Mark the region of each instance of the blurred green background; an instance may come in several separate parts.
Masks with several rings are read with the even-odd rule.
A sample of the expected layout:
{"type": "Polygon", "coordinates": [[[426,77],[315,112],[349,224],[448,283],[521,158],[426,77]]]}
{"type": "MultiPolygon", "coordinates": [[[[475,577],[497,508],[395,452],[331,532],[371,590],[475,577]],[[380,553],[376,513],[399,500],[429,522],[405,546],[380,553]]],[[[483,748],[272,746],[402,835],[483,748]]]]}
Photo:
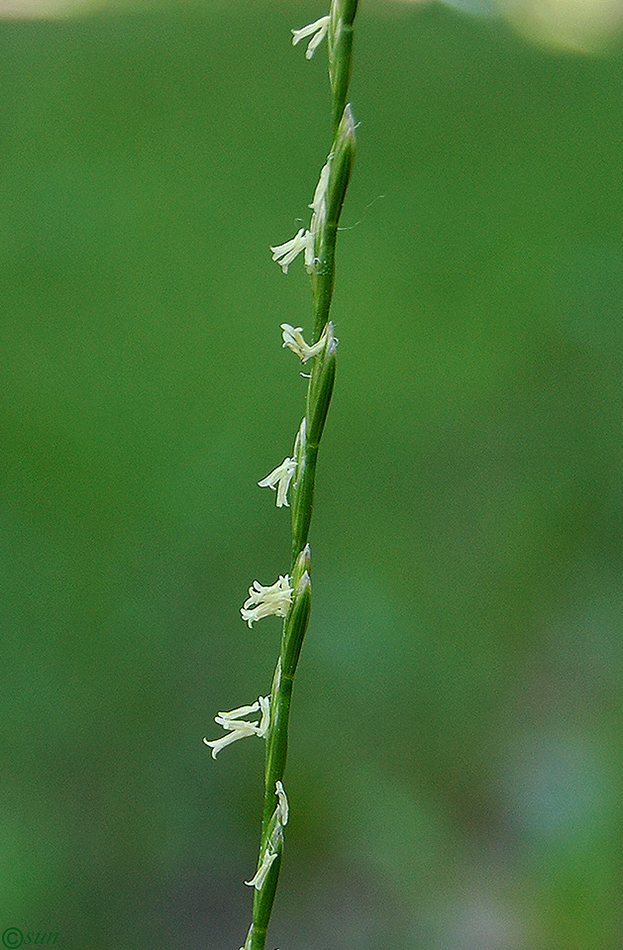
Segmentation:
{"type": "MultiPolygon", "coordinates": [[[[314,610],[295,689],[287,783],[292,818],[269,947],[299,950],[619,950],[622,944],[623,462],[623,49],[587,57],[530,46],[499,19],[475,19],[443,6],[384,5],[361,1],[352,89],[360,152],[342,221],[333,316],[340,340],[337,388],[321,454],[313,530],[314,610]]],[[[56,931],[67,950],[237,950],[249,924],[261,798],[263,743],[238,743],[213,761],[200,740],[221,735],[212,717],[267,692],[278,648],[279,622],[271,618],[249,631],[238,613],[252,580],[271,584],[289,560],[289,515],[254,484],[290,452],[305,398],[296,360],[280,347],[280,322],[311,326],[309,281],[298,261],[286,278],[270,259],[269,246],[289,239],[304,219],[329,145],[329,99],[324,48],[308,63],[288,32],[325,13],[324,2],[159,3],[61,21],[0,21],[1,461],[1,658],[0,930],[56,931]]]]}

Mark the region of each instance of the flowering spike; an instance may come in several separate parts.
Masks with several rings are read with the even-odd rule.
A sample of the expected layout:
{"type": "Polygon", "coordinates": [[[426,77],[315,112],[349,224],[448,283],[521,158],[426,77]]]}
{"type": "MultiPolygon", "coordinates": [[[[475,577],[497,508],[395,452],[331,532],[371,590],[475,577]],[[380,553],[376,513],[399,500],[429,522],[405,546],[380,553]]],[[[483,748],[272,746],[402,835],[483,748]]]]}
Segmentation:
{"type": "Polygon", "coordinates": [[[312,360],[305,413],[291,455],[257,484],[277,491],[277,507],[288,506],[288,487],[292,506],[292,540],[293,564],[290,575],[281,575],[273,585],[264,587],[255,580],[240,613],[249,626],[269,614],[285,618],[280,651],[269,698],[260,697],[255,705],[219,715],[216,720],[227,730],[223,739],[208,743],[216,754],[217,748],[251,733],[267,738],[261,842],[255,874],[246,884],[255,888],[253,919],[242,950],[264,950],[279,875],[289,808],[282,780],[285,768],[291,687],[311,609],[310,551],[307,542],[312,512],[317,454],[334,382],[337,344],[329,318],[333,289],[338,224],[353,161],[355,125],[347,99],[352,43],[353,23],[358,0],[330,0],[329,14],[292,33],[293,46],[306,39],[306,59],[310,59],[326,35],[327,39],[330,83],[333,101],[332,112],[333,142],[309,205],[311,218],[308,228],[304,219],[294,238],[271,248],[273,258],[287,275],[289,266],[301,252],[312,283],[314,323],[311,346],[304,340],[302,328],[282,323],[283,346],[292,350],[304,364],[312,360]],[[256,714],[253,720],[243,718],[252,712],[256,714]]]}
{"type": "Polygon", "coordinates": [[[311,59],[316,49],[320,44],[328,31],[330,16],[326,15],[303,28],[297,30],[293,29],[291,31],[293,35],[292,44],[295,45],[302,39],[312,36],[307,48],[306,55],[306,59],[311,59]]]}
{"type": "Polygon", "coordinates": [[[309,206],[313,211],[309,229],[300,228],[295,237],[280,245],[271,247],[273,254],[273,260],[279,263],[282,268],[283,272],[287,274],[289,265],[303,251],[306,270],[309,274],[313,273],[316,260],[316,239],[323,231],[327,215],[327,197],[330,180],[331,154],[321,171],[312,202],[309,206]]]}
{"type": "Polygon", "coordinates": [[[253,924],[251,924],[245,942],[244,946],[239,949],[241,950],[250,950],[253,933],[253,924]]]}
{"type": "Polygon", "coordinates": [[[281,265],[283,273],[287,275],[289,264],[304,250],[305,266],[309,273],[313,269],[314,257],[314,245],[313,234],[308,230],[300,228],[295,237],[281,245],[275,246],[270,248],[273,253],[272,259],[281,265]]]}
{"type": "MultiPolygon", "coordinates": [[[[298,431],[295,440],[293,452],[295,460],[299,466],[303,464],[306,446],[306,417],[304,416],[302,420],[298,431]]],[[[295,489],[297,484],[295,483],[295,489]]]]}
{"type": "Polygon", "coordinates": [[[277,819],[283,827],[288,823],[289,808],[287,798],[283,785],[281,781],[276,781],[276,794],[278,797],[278,814],[277,819]]]}
{"type": "Polygon", "coordinates": [[[303,364],[315,356],[323,350],[326,342],[326,334],[323,334],[321,338],[314,344],[310,346],[305,341],[302,335],[302,327],[294,327],[285,323],[280,326],[283,332],[283,348],[289,348],[298,356],[303,364]]]}
{"type": "Polygon", "coordinates": [[[258,487],[269,487],[274,490],[277,489],[276,507],[280,507],[284,506],[289,507],[287,499],[287,492],[291,481],[296,470],[297,464],[296,460],[286,457],[282,463],[267,476],[258,483],[258,487]]]}
{"type": "Polygon", "coordinates": [[[270,698],[260,696],[256,702],[250,705],[243,706],[228,712],[219,712],[214,721],[229,733],[219,739],[209,741],[204,737],[203,742],[212,749],[212,757],[215,758],[220,750],[238,740],[255,734],[265,739],[270,723],[270,698]],[[242,719],[242,717],[256,712],[261,711],[261,718],[260,723],[242,719]]]}
{"type": "Polygon", "coordinates": [[[257,890],[261,890],[270,869],[283,847],[283,830],[288,821],[289,807],[285,791],[281,781],[277,780],[275,784],[275,793],[278,799],[278,803],[269,825],[266,843],[258,870],[252,879],[243,883],[253,887],[257,890]]]}
{"type": "Polygon", "coordinates": [[[312,202],[309,206],[315,213],[319,212],[325,204],[330,174],[330,160],[331,156],[329,156],[329,160],[326,162],[321,171],[312,202]]]}
{"type": "Polygon", "coordinates": [[[254,581],[253,586],[249,588],[249,597],[241,609],[242,618],[247,622],[249,627],[256,621],[270,615],[285,617],[288,612],[293,592],[290,586],[288,575],[280,575],[278,580],[272,586],[262,586],[258,581],[254,581]]]}
{"type": "Polygon", "coordinates": [[[330,171],[331,155],[327,161],[321,171],[312,202],[309,206],[313,212],[310,225],[310,230],[313,237],[314,247],[316,251],[316,237],[321,234],[325,226],[327,209],[327,195],[330,177],[330,171]]]}
{"type": "Polygon", "coordinates": [[[261,719],[257,733],[259,737],[266,738],[270,724],[270,697],[265,697],[259,696],[259,703],[261,714],[261,719]]]}
{"type": "Polygon", "coordinates": [[[269,841],[263,856],[261,864],[253,878],[249,881],[244,882],[246,885],[255,887],[256,890],[261,890],[271,866],[278,856],[278,852],[274,850],[270,841],[269,841]]]}

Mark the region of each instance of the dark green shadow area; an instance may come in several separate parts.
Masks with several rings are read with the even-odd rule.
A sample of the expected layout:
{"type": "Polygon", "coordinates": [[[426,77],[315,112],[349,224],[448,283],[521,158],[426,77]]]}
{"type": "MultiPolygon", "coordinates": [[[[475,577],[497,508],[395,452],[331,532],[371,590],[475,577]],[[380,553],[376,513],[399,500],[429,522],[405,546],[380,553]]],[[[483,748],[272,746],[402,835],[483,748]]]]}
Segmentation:
{"type": "MultiPolygon", "coordinates": [[[[623,670],[623,237],[623,74],[621,52],[593,59],[537,51],[494,22],[467,18],[443,7],[376,8],[361,1],[352,91],[360,151],[342,222],[333,319],[340,342],[337,386],[319,463],[316,518],[312,530],[315,606],[295,688],[288,786],[292,816],[271,944],[289,950],[619,950],[621,921],[619,836],[623,670]]],[[[247,931],[261,800],[262,744],[254,740],[228,748],[214,763],[200,739],[219,735],[212,717],[268,691],[280,631],[276,619],[249,630],[237,614],[253,579],[270,584],[289,562],[288,514],[254,484],[290,453],[305,399],[298,363],[280,344],[279,323],[310,326],[308,277],[295,264],[286,278],[270,260],[269,246],[291,238],[306,216],[330,138],[326,70],[320,50],[311,62],[289,44],[289,30],[325,12],[321,4],[223,3],[136,10],[61,22],[0,23],[0,367],[0,631],[1,635],[0,930],[55,931],[66,950],[236,949],[247,931]]]]}

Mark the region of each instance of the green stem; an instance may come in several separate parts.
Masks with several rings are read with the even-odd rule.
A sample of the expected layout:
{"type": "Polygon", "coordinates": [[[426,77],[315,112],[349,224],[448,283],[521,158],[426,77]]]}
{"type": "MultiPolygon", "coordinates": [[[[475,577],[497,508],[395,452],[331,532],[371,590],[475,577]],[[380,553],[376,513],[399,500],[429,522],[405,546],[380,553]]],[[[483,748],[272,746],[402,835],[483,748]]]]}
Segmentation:
{"type": "Polygon", "coordinates": [[[294,676],[308,622],[311,603],[310,560],[308,539],[311,522],[318,451],[333,390],[337,344],[329,318],[334,283],[335,253],[339,220],[351,172],[355,146],[354,123],[350,108],[346,103],[350,73],[352,42],[352,27],[358,0],[332,0],[328,36],[330,77],[333,101],[333,141],[330,153],[325,215],[315,236],[316,257],[311,275],[315,318],[313,343],[325,336],[325,348],[314,358],[307,392],[305,426],[306,436],[300,447],[296,477],[292,490],[292,563],[290,577],[293,590],[292,603],[283,625],[280,655],[272,685],[270,723],[266,750],[264,803],[258,869],[270,847],[277,851],[260,890],[254,891],[253,922],[244,950],[265,950],[266,936],[279,877],[282,855],[282,837],[275,837],[277,783],[283,781],[287,756],[289,715],[294,676]]]}

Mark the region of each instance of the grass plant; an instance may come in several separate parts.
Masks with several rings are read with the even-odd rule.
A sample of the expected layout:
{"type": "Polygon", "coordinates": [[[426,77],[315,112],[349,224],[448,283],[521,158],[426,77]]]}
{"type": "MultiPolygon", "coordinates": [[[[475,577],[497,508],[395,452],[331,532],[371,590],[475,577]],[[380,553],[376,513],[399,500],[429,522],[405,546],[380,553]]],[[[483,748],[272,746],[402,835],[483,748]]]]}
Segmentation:
{"type": "Polygon", "coordinates": [[[293,453],[257,484],[276,490],[276,507],[290,507],[287,494],[291,494],[292,529],[292,554],[289,572],[267,587],[255,580],[240,613],[249,626],[270,614],[284,618],[280,650],[269,696],[259,696],[256,702],[219,714],[214,719],[224,730],[222,738],[204,741],[212,750],[213,758],[224,747],[241,738],[256,735],[266,741],[264,802],[257,870],[246,883],[254,888],[253,918],[242,950],[263,950],[278,884],[289,806],[284,786],[290,706],[295,672],[309,620],[311,604],[311,558],[308,540],[312,516],[317,457],[335,382],[337,340],[329,317],[334,285],[335,255],[339,221],[355,154],[355,124],[348,98],[354,21],[358,0],[332,0],[329,14],[301,29],[292,30],[293,45],[308,39],[306,58],[311,58],[326,36],[332,103],[332,142],[310,205],[312,213],[309,229],[301,228],[292,239],[271,248],[274,259],[286,274],[291,263],[301,254],[312,283],[314,322],[310,344],[305,339],[302,328],[282,323],[283,346],[291,350],[301,361],[308,381],[305,412],[294,442],[293,453]]]}

